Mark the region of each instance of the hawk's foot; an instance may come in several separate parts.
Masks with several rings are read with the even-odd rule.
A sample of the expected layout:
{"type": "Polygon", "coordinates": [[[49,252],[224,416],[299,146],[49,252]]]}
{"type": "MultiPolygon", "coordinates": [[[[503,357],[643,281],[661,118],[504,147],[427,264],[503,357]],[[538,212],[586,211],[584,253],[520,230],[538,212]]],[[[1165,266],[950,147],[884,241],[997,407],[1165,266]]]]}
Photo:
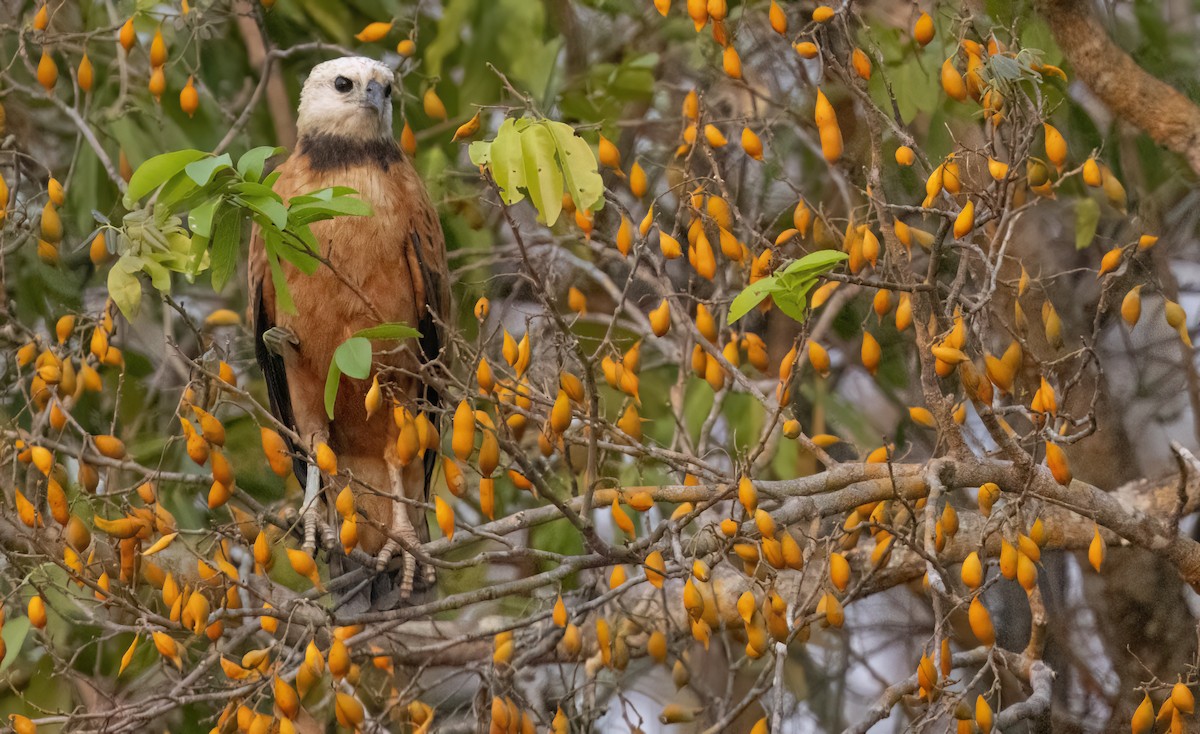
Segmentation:
{"type": "Polygon", "coordinates": [[[275,326],[263,332],[261,338],[268,351],[278,356],[283,356],[287,349],[299,346],[299,341],[294,332],[286,327],[275,326]]]}

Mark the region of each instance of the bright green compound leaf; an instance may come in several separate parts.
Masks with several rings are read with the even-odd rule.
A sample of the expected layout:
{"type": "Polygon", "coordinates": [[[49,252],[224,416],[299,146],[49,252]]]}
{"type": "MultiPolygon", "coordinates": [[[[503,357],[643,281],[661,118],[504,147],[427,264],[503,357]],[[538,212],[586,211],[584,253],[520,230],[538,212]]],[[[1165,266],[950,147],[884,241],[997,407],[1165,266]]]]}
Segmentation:
{"type": "Polygon", "coordinates": [[[846,253],[834,250],[820,250],[794,261],[773,275],[763,278],[749,286],[736,296],[731,305],[727,321],[732,324],[771,295],[781,311],[796,321],[803,321],[807,307],[807,294],[817,282],[817,278],[848,258],[846,253]]]}
{"type": "Polygon", "coordinates": [[[186,149],[162,154],[149,159],[139,166],[130,179],[126,194],[126,208],[131,209],[135,203],[181,171],[189,164],[210,155],[202,151],[191,149],[186,149]]]}
{"type": "Polygon", "coordinates": [[[489,169],[506,205],[513,205],[523,200],[527,195],[537,210],[541,221],[552,226],[561,216],[563,192],[569,194],[576,206],[585,211],[595,211],[603,207],[604,187],[594,152],[569,124],[549,120],[515,119],[509,118],[502,123],[493,140],[473,143],[468,150],[473,164],[489,169]]]}

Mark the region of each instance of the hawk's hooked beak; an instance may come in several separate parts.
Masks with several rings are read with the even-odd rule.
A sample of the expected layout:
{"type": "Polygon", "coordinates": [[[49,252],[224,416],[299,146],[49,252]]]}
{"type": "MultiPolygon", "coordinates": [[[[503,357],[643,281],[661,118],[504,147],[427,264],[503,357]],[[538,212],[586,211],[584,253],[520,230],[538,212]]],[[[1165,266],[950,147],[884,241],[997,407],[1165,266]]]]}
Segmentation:
{"type": "Polygon", "coordinates": [[[372,108],[378,113],[382,114],[384,107],[387,102],[384,94],[385,90],[385,86],[373,80],[368,82],[365,88],[365,94],[364,105],[372,108]]]}

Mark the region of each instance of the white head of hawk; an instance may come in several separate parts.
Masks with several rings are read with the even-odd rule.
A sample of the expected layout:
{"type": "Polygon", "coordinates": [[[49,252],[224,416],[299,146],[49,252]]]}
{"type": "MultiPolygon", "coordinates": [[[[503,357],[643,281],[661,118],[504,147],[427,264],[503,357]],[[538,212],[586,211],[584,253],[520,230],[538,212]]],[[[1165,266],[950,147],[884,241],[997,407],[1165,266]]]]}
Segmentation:
{"type": "Polygon", "coordinates": [[[302,137],[327,135],[360,140],[393,139],[391,94],[394,72],[383,63],[364,57],[343,57],[321,63],[313,68],[302,89],[297,122],[298,131],[302,137]]]}

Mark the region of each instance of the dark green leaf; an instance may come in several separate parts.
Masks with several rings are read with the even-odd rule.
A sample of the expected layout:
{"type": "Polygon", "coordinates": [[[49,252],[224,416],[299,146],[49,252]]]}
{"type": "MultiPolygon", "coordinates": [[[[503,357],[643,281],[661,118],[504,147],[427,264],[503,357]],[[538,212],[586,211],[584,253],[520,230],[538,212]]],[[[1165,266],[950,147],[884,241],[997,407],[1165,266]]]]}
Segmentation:
{"type": "Polygon", "coordinates": [[[272,278],[272,282],[276,291],[276,302],[279,309],[288,314],[296,314],[297,310],[285,277],[277,257],[274,253],[267,251],[267,258],[272,278]]]}
{"type": "Polygon", "coordinates": [[[297,204],[295,198],[291,201],[288,210],[288,219],[290,223],[310,224],[315,221],[332,218],[336,216],[368,216],[372,214],[372,209],[366,201],[349,196],[340,196],[327,201],[316,200],[297,204]]]}
{"type": "Polygon", "coordinates": [[[243,181],[230,186],[230,190],[243,196],[250,197],[259,197],[270,198],[282,203],[281,197],[277,194],[268,186],[262,183],[243,181]]]}
{"type": "Polygon", "coordinates": [[[268,250],[290,263],[307,275],[314,273],[320,266],[320,261],[306,248],[313,247],[315,252],[316,241],[306,227],[297,231],[307,232],[308,241],[299,237],[296,233],[287,231],[283,232],[269,228],[265,228],[261,230],[264,237],[264,242],[268,250]]]}
{"type": "Polygon", "coordinates": [[[261,146],[249,150],[238,159],[237,170],[244,180],[257,182],[261,177],[267,159],[273,156],[285,152],[283,148],[270,146],[261,146]]]}
{"type": "Polygon", "coordinates": [[[330,364],[325,385],[324,394],[324,403],[327,415],[331,421],[334,417],[334,409],[342,372],[341,372],[335,361],[330,364]]]}
{"type": "Polygon", "coordinates": [[[403,323],[386,323],[364,329],[355,332],[353,336],[371,339],[396,339],[419,338],[421,335],[419,331],[403,323]]]}
{"type": "Polygon", "coordinates": [[[211,241],[211,257],[212,283],[214,290],[220,291],[235,271],[241,248],[243,212],[235,207],[221,207],[214,220],[211,241]]]}

